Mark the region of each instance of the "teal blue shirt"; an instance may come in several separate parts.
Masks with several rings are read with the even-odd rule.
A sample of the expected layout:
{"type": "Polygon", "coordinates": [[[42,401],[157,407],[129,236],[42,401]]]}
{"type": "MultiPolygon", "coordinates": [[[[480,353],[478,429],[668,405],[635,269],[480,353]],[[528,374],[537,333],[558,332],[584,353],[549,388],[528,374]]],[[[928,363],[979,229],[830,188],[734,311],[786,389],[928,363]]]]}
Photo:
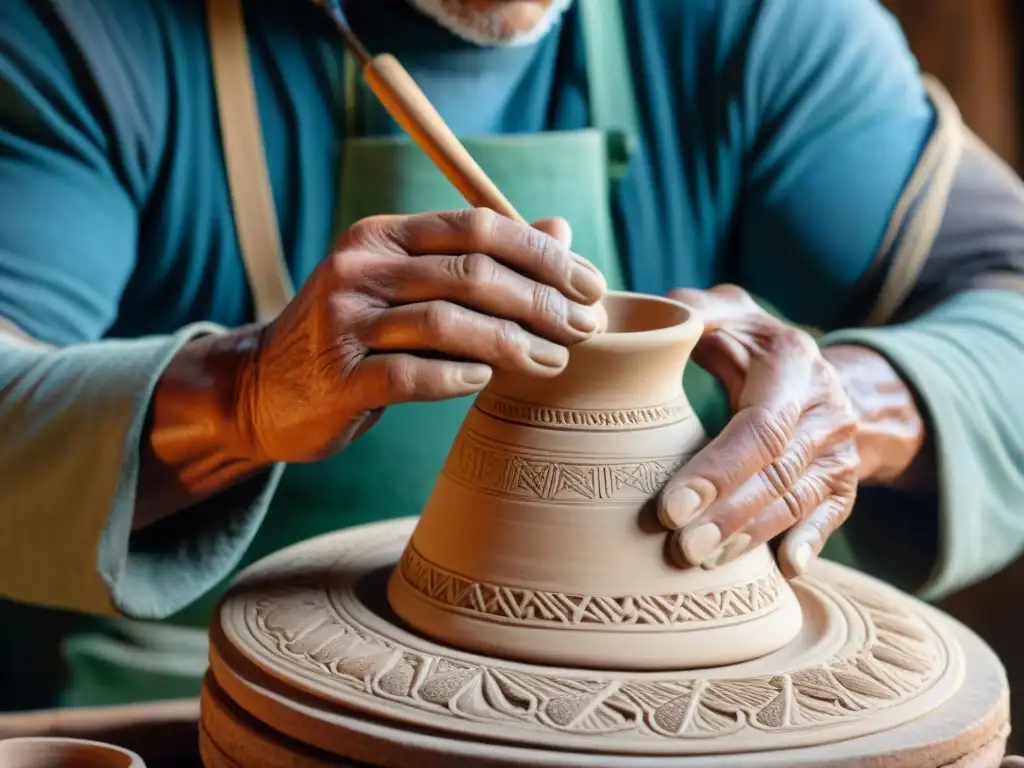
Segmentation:
{"type": "MultiPolygon", "coordinates": [[[[932,126],[933,114],[897,26],[874,0],[833,0],[827,4],[790,0],[624,0],[642,128],[639,154],[618,194],[631,287],[651,293],[736,279],[797,321],[832,328],[876,253],[892,211],[932,126]]],[[[212,88],[203,3],[198,0],[92,0],[85,2],[7,0],[0,9],[0,194],[5,211],[0,230],[0,313],[39,338],[61,345],[101,338],[166,333],[201,319],[231,326],[251,320],[252,309],[232,224],[212,88]]],[[[246,4],[261,117],[285,249],[293,277],[300,282],[328,251],[345,120],[339,46],[318,9],[297,0],[263,0],[246,4]]],[[[460,134],[582,128],[588,119],[583,57],[575,14],[538,45],[521,49],[481,50],[454,37],[396,0],[350,3],[350,20],[372,48],[397,53],[460,134]]],[[[379,111],[370,109],[364,130],[376,134],[397,130],[379,111]]]]}
{"type": "MultiPolygon", "coordinates": [[[[127,529],[142,420],[159,369],[191,332],[178,330],[206,320],[228,327],[251,321],[253,311],[236,239],[224,171],[202,0],[4,0],[0,16],[0,315],[62,350],[52,355],[21,350],[0,360],[0,429],[18,437],[0,452],[0,498],[0,553],[85,561],[115,610],[147,620],[174,614],[228,575],[249,546],[249,558],[289,542],[256,537],[272,488],[241,489],[203,524],[221,523],[232,534],[212,544],[194,531],[144,553],[129,548],[127,529]],[[105,504],[80,511],[68,499],[94,496],[31,479],[36,455],[48,455],[59,479],[79,478],[105,504]],[[213,562],[186,578],[169,577],[188,558],[213,562]],[[72,459],[75,450],[96,455],[93,474],[72,459]],[[100,435],[86,431],[90,408],[104,427],[100,435]]],[[[794,321],[828,331],[863,319],[897,241],[886,237],[913,217],[916,193],[898,205],[937,121],[898,26],[876,0],[622,0],[641,125],[636,154],[614,198],[622,254],[632,289],[650,293],[734,281],[745,286],[794,321]]],[[[263,0],[245,3],[258,101],[284,249],[294,282],[302,281],[330,249],[347,96],[339,46],[320,10],[301,0],[263,0]]],[[[350,22],[373,50],[395,52],[456,131],[465,135],[572,129],[588,124],[588,98],[580,24],[574,11],[536,45],[510,49],[479,49],[444,31],[397,0],[365,0],[348,3],[350,22]]],[[[967,468],[975,443],[957,436],[977,419],[944,383],[922,346],[947,344],[939,358],[954,367],[965,332],[985,355],[975,386],[981,400],[981,440],[1007,397],[999,365],[1024,359],[1012,340],[989,329],[1024,326],[1024,308],[1016,295],[976,301],[971,293],[900,333],[850,331],[842,338],[875,345],[896,361],[933,411],[940,437],[948,420],[953,435],[938,446],[943,463],[967,468]]],[[[970,497],[970,484],[944,480],[942,509],[967,502],[980,508],[975,516],[936,515],[934,499],[919,518],[934,535],[921,544],[925,570],[945,589],[996,568],[979,541],[994,541],[1004,563],[1024,541],[1024,525],[1007,518],[986,534],[993,498],[1024,498],[1011,470],[1022,451],[1018,432],[1000,432],[1002,462],[986,496],[970,497]],[[976,542],[958,550],[961,533],[976,542]]],[[[0,571],[0,593],[81,610],[110,610],[107,600],[74,600],[71,565],[39,581],[0,571]]],[[[361,135],[393,134],[398,128],[376,106],[359,98],[361,135]]],[[[391,515],[416,514],[422,499],[414,494],[391,515]]],[[[340,507],[322,526],[348,525],[354,518],[340,507]]]]}

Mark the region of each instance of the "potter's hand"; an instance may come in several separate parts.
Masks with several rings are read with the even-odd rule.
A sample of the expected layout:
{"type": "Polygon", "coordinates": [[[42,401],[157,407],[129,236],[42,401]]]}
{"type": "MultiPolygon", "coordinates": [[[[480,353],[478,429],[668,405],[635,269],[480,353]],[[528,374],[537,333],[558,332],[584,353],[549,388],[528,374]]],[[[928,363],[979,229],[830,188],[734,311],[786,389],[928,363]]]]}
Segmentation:
{"type": "Polygon", "coordinates": [[[600,319],[591,306],[602,297],[607,285],[597,269],[568,249],[569,227],[563,220],[545,220],[532,228],[483,209],[404,216],[378,216],[358,222],[344,234],[335,252],[320,264],[288,307],[262,332],[242,389],[242,417],[252,452],[264,461],[315,461],[336,451],[369,426],[386,406],[409,401],[431,401],[470,395],[483,389],[495,368],[549,378],[562,372],[568,358],[567,345],[590,337],[600,319]]]}
{"type": "Polygon", "coordinates": [[[668,527],[676,531],[674,545],[687,565],[713,567],[732,560],[749,549],[789,530],[779,550],[780,567],[789,578],[803,573],[829,537],[849,516],[856,496],[859,459],[856,443],[856,415],[834,367],[823,357],[812,336],[767,314],[739,287],[723,286],[707,291],[679,290],[672,297],[700,311],[706,328],[693,359],[723,382],[736,413],[723,432],[687,463],[665,488],[659,500],[659,519],[668,527]]]}

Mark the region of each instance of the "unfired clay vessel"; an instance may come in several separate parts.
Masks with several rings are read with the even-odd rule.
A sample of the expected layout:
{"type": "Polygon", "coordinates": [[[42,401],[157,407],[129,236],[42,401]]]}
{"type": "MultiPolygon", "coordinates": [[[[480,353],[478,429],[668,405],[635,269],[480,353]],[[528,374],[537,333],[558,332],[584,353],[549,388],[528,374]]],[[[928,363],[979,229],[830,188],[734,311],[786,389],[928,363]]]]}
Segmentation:
{"type": "Polygon", "coordinates": [[[413,629],[453,646],[504,657],[548,663],[623,669],[656,669],[716,666],[759,657],[785,646],[801,628],[800,608],[765,545],[716,570],[684,569],[673,563],[665,530],[657,521],[653,503],[665,482],[708,440],[682,389],[683,369],[702,331],[702,322],[679,303],[655,297],[613,292],[603,301],[610,321],[607,332],[572,348],[566,372],[552,380],[507,375],[496,377],[469,413],[388,590],[392,607],[413,629]]]}
{"type": "Polygon", "coordinates": [[[203,692],[201,738],[207,767],[390,768],[999,768],[1008,732],[1008,694],[1005,673],[997,658],[973,633],[929,606],[848,568],[820,561],[793,585],[804,619],[801,631],[788,646],[757,660],[706,669],[667,671],[594,670],[580,665],[555,666],[512,661],[450,647],[408,630],[387,607],[386,584],[417,523],[408,519],[355,528],[311,540],[270,556],[244,572],[224,600],[211,629],[211,666],[203,692]]]}
{"type": "Polygon", "coordinates": [[[15,738],[0,741],[0,767],[5,768],[145,768],[145,764],[138,755],[118,747],[92,741],[64,738],[15,738]]]}
{"type": "Polygon", "coordinates": [[[280,551],[246,570],[224,598],[211,626],[211,665],[202,692],[201,748],[206,768],[355,768],[515,768],[999,768],[1008,733],[1008,692],[1004,669],[990,649],[966,628],[931,607],[851,569],[818,561],[804,578],[786,584],[764,547],[714,571],[678,568],[666,554],[668,534],[657,524],[651,502],[670,475],[706,440],[681,390],[682,370],[702,328],[683,306],[660,299],[614,294],[607,299],[610,333],[574,348],[567,372],[551,382],[497,378],[470,412],[423,516],[345,530],[280,551]]]}

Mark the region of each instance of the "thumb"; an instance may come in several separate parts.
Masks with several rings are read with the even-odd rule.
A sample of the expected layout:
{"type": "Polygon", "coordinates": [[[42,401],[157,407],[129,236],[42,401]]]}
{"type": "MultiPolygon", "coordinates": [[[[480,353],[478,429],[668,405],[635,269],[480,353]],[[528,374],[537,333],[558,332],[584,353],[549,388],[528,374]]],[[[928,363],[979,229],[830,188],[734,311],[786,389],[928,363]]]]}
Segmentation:
{"type": "Polygon", "coordinates": [[[565,219],[558,217],[547,217],[534,222],[531,226],[535,229],[541,231],[558,240],[567,248],[571,248],[572,244],[572,230],[570,224],[565,219]]]}
{"type": "Polygon", "coordinates": [[[372,427],[376,424],[384,412],[384,408],[379,408],[367,412],[359,419],[351,439],[354,440],[366,433],[372,427]]]}

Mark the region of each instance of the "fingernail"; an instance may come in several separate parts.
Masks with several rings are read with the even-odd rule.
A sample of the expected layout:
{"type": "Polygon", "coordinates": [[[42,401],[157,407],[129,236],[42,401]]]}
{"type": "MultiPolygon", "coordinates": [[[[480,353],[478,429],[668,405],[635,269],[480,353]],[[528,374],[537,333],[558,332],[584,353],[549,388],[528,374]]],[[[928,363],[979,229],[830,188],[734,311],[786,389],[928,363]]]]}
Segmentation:
{"type": "Polygon", "coordinates": [[[597,329],[599,321],[598,314],[594,308],[575,303],[571,303],[568,315],[568,321],[570,326],[579,333],[589,334],[593,332],[597,329]]]}
{"type": "Polygon", "coordinates": [[[802,543],[795,548],[792,557],[792,563],[796,571],[797,575],[801,576],[805,574],[815,556],[814,551],[811,545],[807,543],[802,543]]]}
{"type": "Polygon", "coordinates": [[[701,567],[706,570],[711,570],[718,566],[727,549],[728,544],[723,544],[718,547],[709,554],[700,564],[701,567]]]}
{"type": "Polygon", "coordinates": [[[549,368],[563,368],[566,364],[568,360],[568,351],[566,348],[540,338],[535,338],[531,341],[530,352],[530,357],[536,363],[541,366],[549,368]]]}
{"type": "Polygon", "coordinates": [[[688,486],[683,486],[672,490],[666,495],[658,509],[659,520],[663,526],[669,529],[676,529],[681,528],[693,520],[702,510],[703,503],[700,494],[688,486]]]}
{"type": "Polygon", "coordinates": [[[725,551],[718,564],[724,565],[734,561],[747,552],[752,541],[752,537],[748,534],[744,533],[737,533],[726,544],[725,551]]]}
{"type": "Polygon", "coordinates": [[[722,543],[721,530],[713,523],[706,523],[683,535],[681,539],[682,551],[688,562],[695,565],[702,563],[722,543]]]}
{"type": "Polygon", "coordinates": [[[465,365],[460,370],[460,380],[468,386],[479,387],[486,385],[490,380],[492,376],[492,371],[490,367],[483,365],[465,365]]]}
{"type": "Polygon", "coordinates": [[[602,275],[593,268],[578,262],[572,268],[570,279],[571,287],[584,300],[593,302],[602,298],[606,289],[606,283],[602,275]]]}

